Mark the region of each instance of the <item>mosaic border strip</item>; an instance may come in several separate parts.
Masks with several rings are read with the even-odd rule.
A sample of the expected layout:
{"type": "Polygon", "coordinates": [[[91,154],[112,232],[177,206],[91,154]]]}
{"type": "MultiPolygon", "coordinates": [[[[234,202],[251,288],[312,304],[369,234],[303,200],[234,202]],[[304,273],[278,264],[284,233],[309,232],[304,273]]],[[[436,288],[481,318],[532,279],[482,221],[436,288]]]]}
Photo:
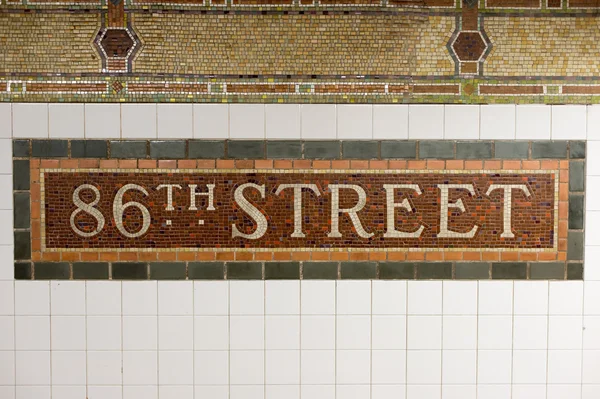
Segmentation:
{"type": "MultiPolygon", "coordinates": [[[[15,247],[15,279],[71,278],[113,278],[157,279],[159,275],[171,276],[166,264],[177,263],[177,278],[207,278],[193,269],[211,263],[243,269],[245,264],[262,265],[260,279],[279,275],[264,272],[278,264],[287,269],[316,262],[176,262],[172,259],[157,263],[164,266],[162,272],[151,272],[154,262],[40,262],[31,260],[31,191],[29,162],[33,159],[53,158],[56,166],[61,158],[67,162],[73,158],[104,159],[114,165],[134,159],[147,160],[152,167],[172,168],[178,163],[192,158],[196,162],[218,158],[235,168],[249,165],[248,161],[269,162],[273,165],[293,159],[320,162],[321,167],[337,162],[349,164],[351,168],[367,169],[366,164],[380,160],[402,160],[415,166],[440,160],[461,162],[464,168],[468,162],[485,162],[499,160],[514,162],[515,168],[521,168],[524,162],[535,162],[539,164],[555,159],[568,163],[568,234],[566,262],[482,262],[480,258],[471,262],[441,262],[437,261],[411,262],[366,262],[362,259],[338,262],[340,269],[335,278],[399,278],[411,273],[386,272],[388,264],[413,265],[413,278],[452,278],[456,279],[503,278],[583,279],[583,263],[586,141],[468,141],[402,140],[380,141],[369,140],[353,141],[266,141],[225,140],[217,141],[195,140],[154,140],[138,141],[116,140],[13,140],[14,239],[15,247]],[[347,277],[355,274],[342,272],[342,265],[355,265],[363,277],[347,277]],[[476,264],[487,264],[487,277],[476,264]],[[185,264],[185,274],[180,272],[185,264]],[[557,265],[562,265],[561,273],[557,265]]],[[[235,278],[236,274],[223,274],[223,278],[213,273],[211,279],[235,278]]],[[[302,268],[297,278],[311,278],[302,268]]],[[[315,263],[323,265],[332,262],[324,261],[315,263]]],[[[344,266],[348,271],[352,266],[344,266]]]]}

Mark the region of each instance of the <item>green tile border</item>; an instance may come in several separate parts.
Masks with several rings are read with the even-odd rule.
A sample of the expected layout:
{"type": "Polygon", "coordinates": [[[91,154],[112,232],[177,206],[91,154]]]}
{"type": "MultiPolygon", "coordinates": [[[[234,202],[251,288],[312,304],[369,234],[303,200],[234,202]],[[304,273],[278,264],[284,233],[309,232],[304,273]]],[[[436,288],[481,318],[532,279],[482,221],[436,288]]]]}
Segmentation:
{"type": "Polygon", "coordinates": [[[525,141],[395,140],[344,140],[316,141],[290,140],[91,140],[13,139],[13,175],[15,280],[46,279],[182,280],[265,279],[450,279],[458,280],[507,279],[580,280],[584,277],[585,181],[586,141],[525,141]],[[569,160],[569,219],[567,262],[398,262],[332,261],[290,262],[87,262],[31,262],[30,221],[23,220],[30,212],[28,199],[30,194],[29,159],[85,157],[111,159],[307,159],[337,160],[342,159],[438,159],[442,155],[447,159],[468,159],[474,150],[478,159],[513,159],[524,160],[543,159],[552,154],[552,158],[569,160]]]}

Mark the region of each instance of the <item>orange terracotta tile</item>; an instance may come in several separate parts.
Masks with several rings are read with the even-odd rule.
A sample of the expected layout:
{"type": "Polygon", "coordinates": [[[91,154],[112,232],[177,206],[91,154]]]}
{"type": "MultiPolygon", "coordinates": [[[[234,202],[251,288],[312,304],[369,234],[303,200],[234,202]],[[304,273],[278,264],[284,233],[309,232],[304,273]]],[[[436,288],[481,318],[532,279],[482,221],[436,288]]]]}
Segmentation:
{"type": "Polygon", "coordinates": [[[41,162],[41,160],[39,159],[30,159],[30,168],[40,168],[41,162]]]}
{"type": "Polygon", "coordinates": [[[235,258],[235,253],[233,252],[217,252],[216,255],[216,260],[221,261],[233,261],[235,258]]]}
{"type": "Polygon", "coordinates": [[[45,253],[41,253],[41,260],[46,261],[60,261],[61,259],[61,253],[57,252],[43,252],[45,253]]]}
{"type": "Polygon", "coordinates": [[[350,161],[346,160],[335,160],[331,161],[331,168],[334,169],[349,169],[350,167],[350,161]]]}
{"type": "Polygon", "coordinates": [[[177,167],[177,161],[175,160],[159,160],[158,163],[158,167],[162,169],[176,169],[177,167]]]}
{"type": "Polygon", "coordinates": [[[155,252],[140,252],[138,256],[140,261],[156,261],[157,259],[157,253],[155,252]]]}
{"type": "Polygon", "coordinates": [[[82,168],[98,168],[100,164],[100,160],[98,159],[80,159],[79,162],[79,167],[82,168]]]}
{"type": "Polygon", "coordinates": [[[444,259],[444,253],[440,251],[433,251],[431,252],[426,252],[425,255],[425,260],[430,261],[440,261],[444,259]]]}
{"type": "Polygon", "coordinates": [[[564,201],[568,201],[568,183],[559,183],[559,200],[564,201]]]}
{"type": "Polygon", "coordinates": [[[369,253],[367,252],[350,252],[349,255],[350,260],[355,261],[361,261],[368,260],[369,258],[369,253]]]}
{"type": "Polygon", "coordinates": [[[44,159],[40,160],[40,168],[59,168],[59,160],[53,160],[44,159]]]}
{"type": "Polygon", "coordinates": [[[425,260],[425,253],[423,252],[410,251],[406,253],[406,259],[410,261],[417,260],[425,260]]]}
{"type": "Polygon", "coordinates": [[[538,260],[541,261],[549,261],[556,260],[557,258],[557,254],[554,252],[541,252],[539,253],[538,254],[538,260]]]}
{"type": "Polygon", "coordinates": [[[462,260],[462,252],[456,251],[446,251],[448,252],[443,252],[443,259],[446,260],[462,260]]]}
{"type": "Polygon", "coordinates": [[[297,261],[306,261],[310,260],[310,252],[305,251],[301,252],[297,251],[296,252],[292,252],[292,260],[297,261]]]}
{"type": "Polygon", "coordinates": [[[330,260],[330,253],[328,252],[314,251],[316,252],[311,252],[311,260],[316,261],[325,261],[330,260]]]}
{"type": "Polygon", "coordinates": [[[296,169],[310,169],[312,166],[312,162],[309,160],[294,160],[293,163],[293,168],[296,169]]]}
{"type": "Polygon", "coordinates": [[[138,167],[141,169],[153,169],[157,167],[157,161],[155,160],[140,159],[138,162],[138,167]]]}
{"type": "Polygon", "coordinates": [[[484,164],[484,169],[489,170],[498,170],[502,168],[502,161],[498,161],[494,160],[495,161],[485,161],[484,164]]]}
{"type": "Polygon", "coordinates": [[[520,170],[521,168],[521,161],[517,160],[507,160],[503,161],[503,169],[508,170],[520,170]]]}
{"type": "Polygon", "coordinates": [[[446,169],[451,170],[463,170],[464,168],[464,161],[460,160],[447,160],[446,163],[446,169]]]}
{"type": "Polygon", "coordinates": [[[177,163],[177,167],[181,169],[196,169],[197,165],[197,161],[195,160],[178,160],[177,163]]]}
{"type": "Polygon", "coordinates": [[[481,254],[483,262],[484,261],[498,261],[500,257],[500,254],[497,252],[482,252],[481,254]]]}
{"type": "Polygon", "coordinates": [[[42,256],[41,252],[37,251],[36,252],[32,252],[31,257],[31,258],[33,261],[37,261],[42,260],[42,256]]]}
{"type": "Polygon", "coordinates": [[[289,261],[291,258],[291,253],[289,252],[274,252],[273,254],[273,258],[274,260],[278,260],[289,261]]]}
{"type": "Polygon", "coordinates": [[[501,252],[501,260],[504,261],[518,261],[519,259],[519,253],[517,252],[501,252]]]}
{"type": "Polygon", "coordinates": [[[569,167],[569,161],[567,160],[560,160],[559,165],[560,169],[568,169],[569,167]]]}
{"type": "Polygon", "coordinates": [[[468,261],[476,261],[481,260],[481,252],[464,252],[463,255],[463,260],[468,261]]]}
{"type": "Polygon", "coordinates": [[[407,252],[399,251],[392,251],[387,253],[387,260],[392,261],[405,261],[407,256],[407,252]]]}
{"type": "Polygon", "coordinates": [[[556,258],[556,260],[563,261],[565,261],[567,257],[567,253],[565,252],[559,252],[556,258]]]}
{"type": "Polygon", "coordinates": [[[427,169],[432,170],[443,170],[445,167],[445,161],[441,160],[427,160],[427,169]]]}
{"type": "Polygon", "coordinates": [[[407,168],[413,170],[421,169],[425,169],[426,167],[426,161],[422,160],[409,160],[407,163],[407,168]]]}
{"type": "Polygon", "coordinates": [[[137,168],[137,160],[118,160],[119,168],[129,169],[133,169],[137,168]]]}
{"type": "Polygon", "coordinates": [[[564,201],[559,201],[559,220],[562,219],[567,219],[568,217],[568,202],[564,201]]]}
{"type": "Polygon", "coordinates": [[[542,160],[541,163],[541,168],[544,169],[558,169],[559,167],[559,161],[557,160],[542,160]]]}
{"type": "Polygon", "coordinates": [[[389,160],[388,165],[389,169],[406,169],[407,167],[407,161],[403,160],[389,160]]]}
{"type": "Polygon", "coordinates": [[[237,251],[239,252],[235,252],[235,260],[238,261],[248,261],[253,260],[253,253],[251,252],[243,252],[237,251]]]}
{"type": "Polygon", "coordinates": [[[173,252],[158,252],[158,260],[161,261],[175,261],[177,258],[177,254],[174,250],[173,252]]]}
{"type": "Polygon", "coordinates": [[[223,169],[227,168],[232,169],[234,165],[233,161],[227,160],[220,160],[224,162],[219,162],[216,166],[214,160],[197,160],[197,168],[200,169],[213,169],[218,168],[223,169]]]}
{"type": "Polygon", "coordinates": [[[255,168],[260,169],[272,169],[274,164],[273,160],[256,160],[255,163],[255,168]]]}
{"type": "Polygon", "coordinates": [[[348,260],[349,258],[349,256],[347,252],[342,252],[334,251],[336,252],[331,252],[330,256],[331,260],[342,261],[348,260]]]}
{"type": "Polygon", "coordinates": [[[567,239],[559,239],[558,242],[558,247],[559,251],[566,251],[567,249],[567,243],[568,245],[567,239]]]}
{"type": "Polygon", "coordinates": [[[369,260],[378,261],[385,261],[387,258],[387,253],[385,252],[370,252],[369,255],[369,260]]]}
{"type": "Polygon", "coordinates": [[[519,253],[519,260],[522,261],[536,261],[537,259],[537,253],[535,252],[523,252],[519,253]]]}
{"type": "Polygon", "coordinates": [[[97,261],[99,258],[99,253],[95,252],[81,252],[81,261],[97,261]]]}
{"type": "Polygon", "coordinates": [[[112,160],[100,160],[99,167],[103,169],[114,169],[118,168],[118,161],[116,160],[110,159],[112,160]]]}
{"type": "Polygon", "coordinates": [[[119,255],[119,260],[122,261],[138,261],[139,259],[138,254],[135,252],[120,252],[119,255]]]}
{"type": "Polygon", "coordinates": [[[331,167],[331,163],[330,161],[322,160],[314,160],[313,163],[312,167],[315,169],[330,169],[331,167]]]}
{"type": "Polygon", "coordinates": [[[253,254],[256,261],[269,261],[273,260],[273,252],[257,252],[253,254]]]}
{"type": "Polygon", "coordinates": [[[465,169],[468,170],[481,170],[483,167],[483,163],[482,161],[472,160],[467,160],[469,161],[465,161],[465,169]]]}
{"type": "Polygon", "coordinates": [[[69,169],[76,169],[79,167],[79,163],[77,159],[63,159],[65,160],[60,160],[59,165],[60,168],[69,169]]]}
{"type": "Polygon", "coordinates": [[[388,167],[388,162],[385,160],[373,160],[369,161],[369,168],[372,169],[387,169],[388,167]]]}
{"type": "Polygon", "coordinates": [[[195,255],[195,259],[198,261],[211,261],[216,259],[216,253],[214,252],[210,252],[206,251],[208,252],[196,252],[195,255]]]}
{"type": "Polygon", "coordinates": [[[559,179],[560,182],[563,183],[568,183],[569,179],[568,180],[569,175],[569,171],[567,170],[560,170],[559,179]]]}
{"type": "Polygon", "coordinates": [[[117,261],[119,258],[119,253],[115,252],[100,252],[99,255],[99,260],[104,261],[117,261]]]}
{"type": "Polygon", "coordinates": [[[363,160],[352,160],[351,159],[350,164],[351,169],[368,169],[369,167],[369,161],[363,160]]]}
{"type": "Polygon", "coordinates": [[[524,160],[522,162],[522,168],[525,170],[535,170],[540,169],[540,161],[524,160]]]}
{"type": "Polygon", "coordinates": [[[64,261],[80,261],[81,259],[80,252],[62,252],[61,255],[61,260],[64,261]]]}
{"type": "MultiPolygon", "coordinates": [[[[181,252],[177,252],[177,260],[180,261],[195,261],[196,259],[196,253],[192,252],[184,251],[179,251],[181,252]]],[[[214,257],[214,253],[212,257],[213,259],[214,257]]]]}
{"type": "Polygon", "coordinates": [[[275,160],[274,163],[274,168],[279,169],[291,169],[293,166],[293,164],[291,160],[275,160]]]}
{"type": "Polygon", "coordinates": [[[235,167],[238,169],[253,169],[254,167],[254,161],[252,160],[236,160],[235,163],[235,167]]]}

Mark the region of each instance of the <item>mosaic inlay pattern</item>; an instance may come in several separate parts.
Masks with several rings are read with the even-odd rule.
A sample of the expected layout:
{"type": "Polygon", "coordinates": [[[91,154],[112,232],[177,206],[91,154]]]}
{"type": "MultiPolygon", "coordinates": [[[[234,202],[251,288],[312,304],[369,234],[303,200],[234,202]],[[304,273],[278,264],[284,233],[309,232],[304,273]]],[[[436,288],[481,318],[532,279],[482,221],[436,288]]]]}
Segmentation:
{"type": "Polygon", "coordinates": [[[585,142],[349,141],[185,141],[14,140],[15,274],[18,278],[241,278],[248,272],[254,278],[276,278],[272,268],[303,279],[327,271],[327,278],[510,278],[580,279],[583,275],[583,233],[585,142]]]}

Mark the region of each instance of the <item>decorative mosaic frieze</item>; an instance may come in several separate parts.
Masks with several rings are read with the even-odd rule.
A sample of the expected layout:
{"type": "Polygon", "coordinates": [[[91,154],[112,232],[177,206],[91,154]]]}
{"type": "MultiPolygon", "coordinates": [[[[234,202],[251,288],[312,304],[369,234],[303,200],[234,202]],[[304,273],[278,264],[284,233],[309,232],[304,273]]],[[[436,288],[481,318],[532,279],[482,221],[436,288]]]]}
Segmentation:
{"type": "Polygon", "coordinates": [[[99,273],[106,278],[154,278],[158,275],[185,278],[200,276],[203,262],[209,262],[214,278],[236,278],[236,270],[266,278],[274,267],[304,278],[304,270],[331,263],[331,274],[344,279],[344,268],[358,268],[368,278],[481,278],[583,278],[583,246],[585,142],[345,141],[341,142],[281,141],[185,141],[14,140],[15,268],[16,278],[82,278],[99,273]]]}

